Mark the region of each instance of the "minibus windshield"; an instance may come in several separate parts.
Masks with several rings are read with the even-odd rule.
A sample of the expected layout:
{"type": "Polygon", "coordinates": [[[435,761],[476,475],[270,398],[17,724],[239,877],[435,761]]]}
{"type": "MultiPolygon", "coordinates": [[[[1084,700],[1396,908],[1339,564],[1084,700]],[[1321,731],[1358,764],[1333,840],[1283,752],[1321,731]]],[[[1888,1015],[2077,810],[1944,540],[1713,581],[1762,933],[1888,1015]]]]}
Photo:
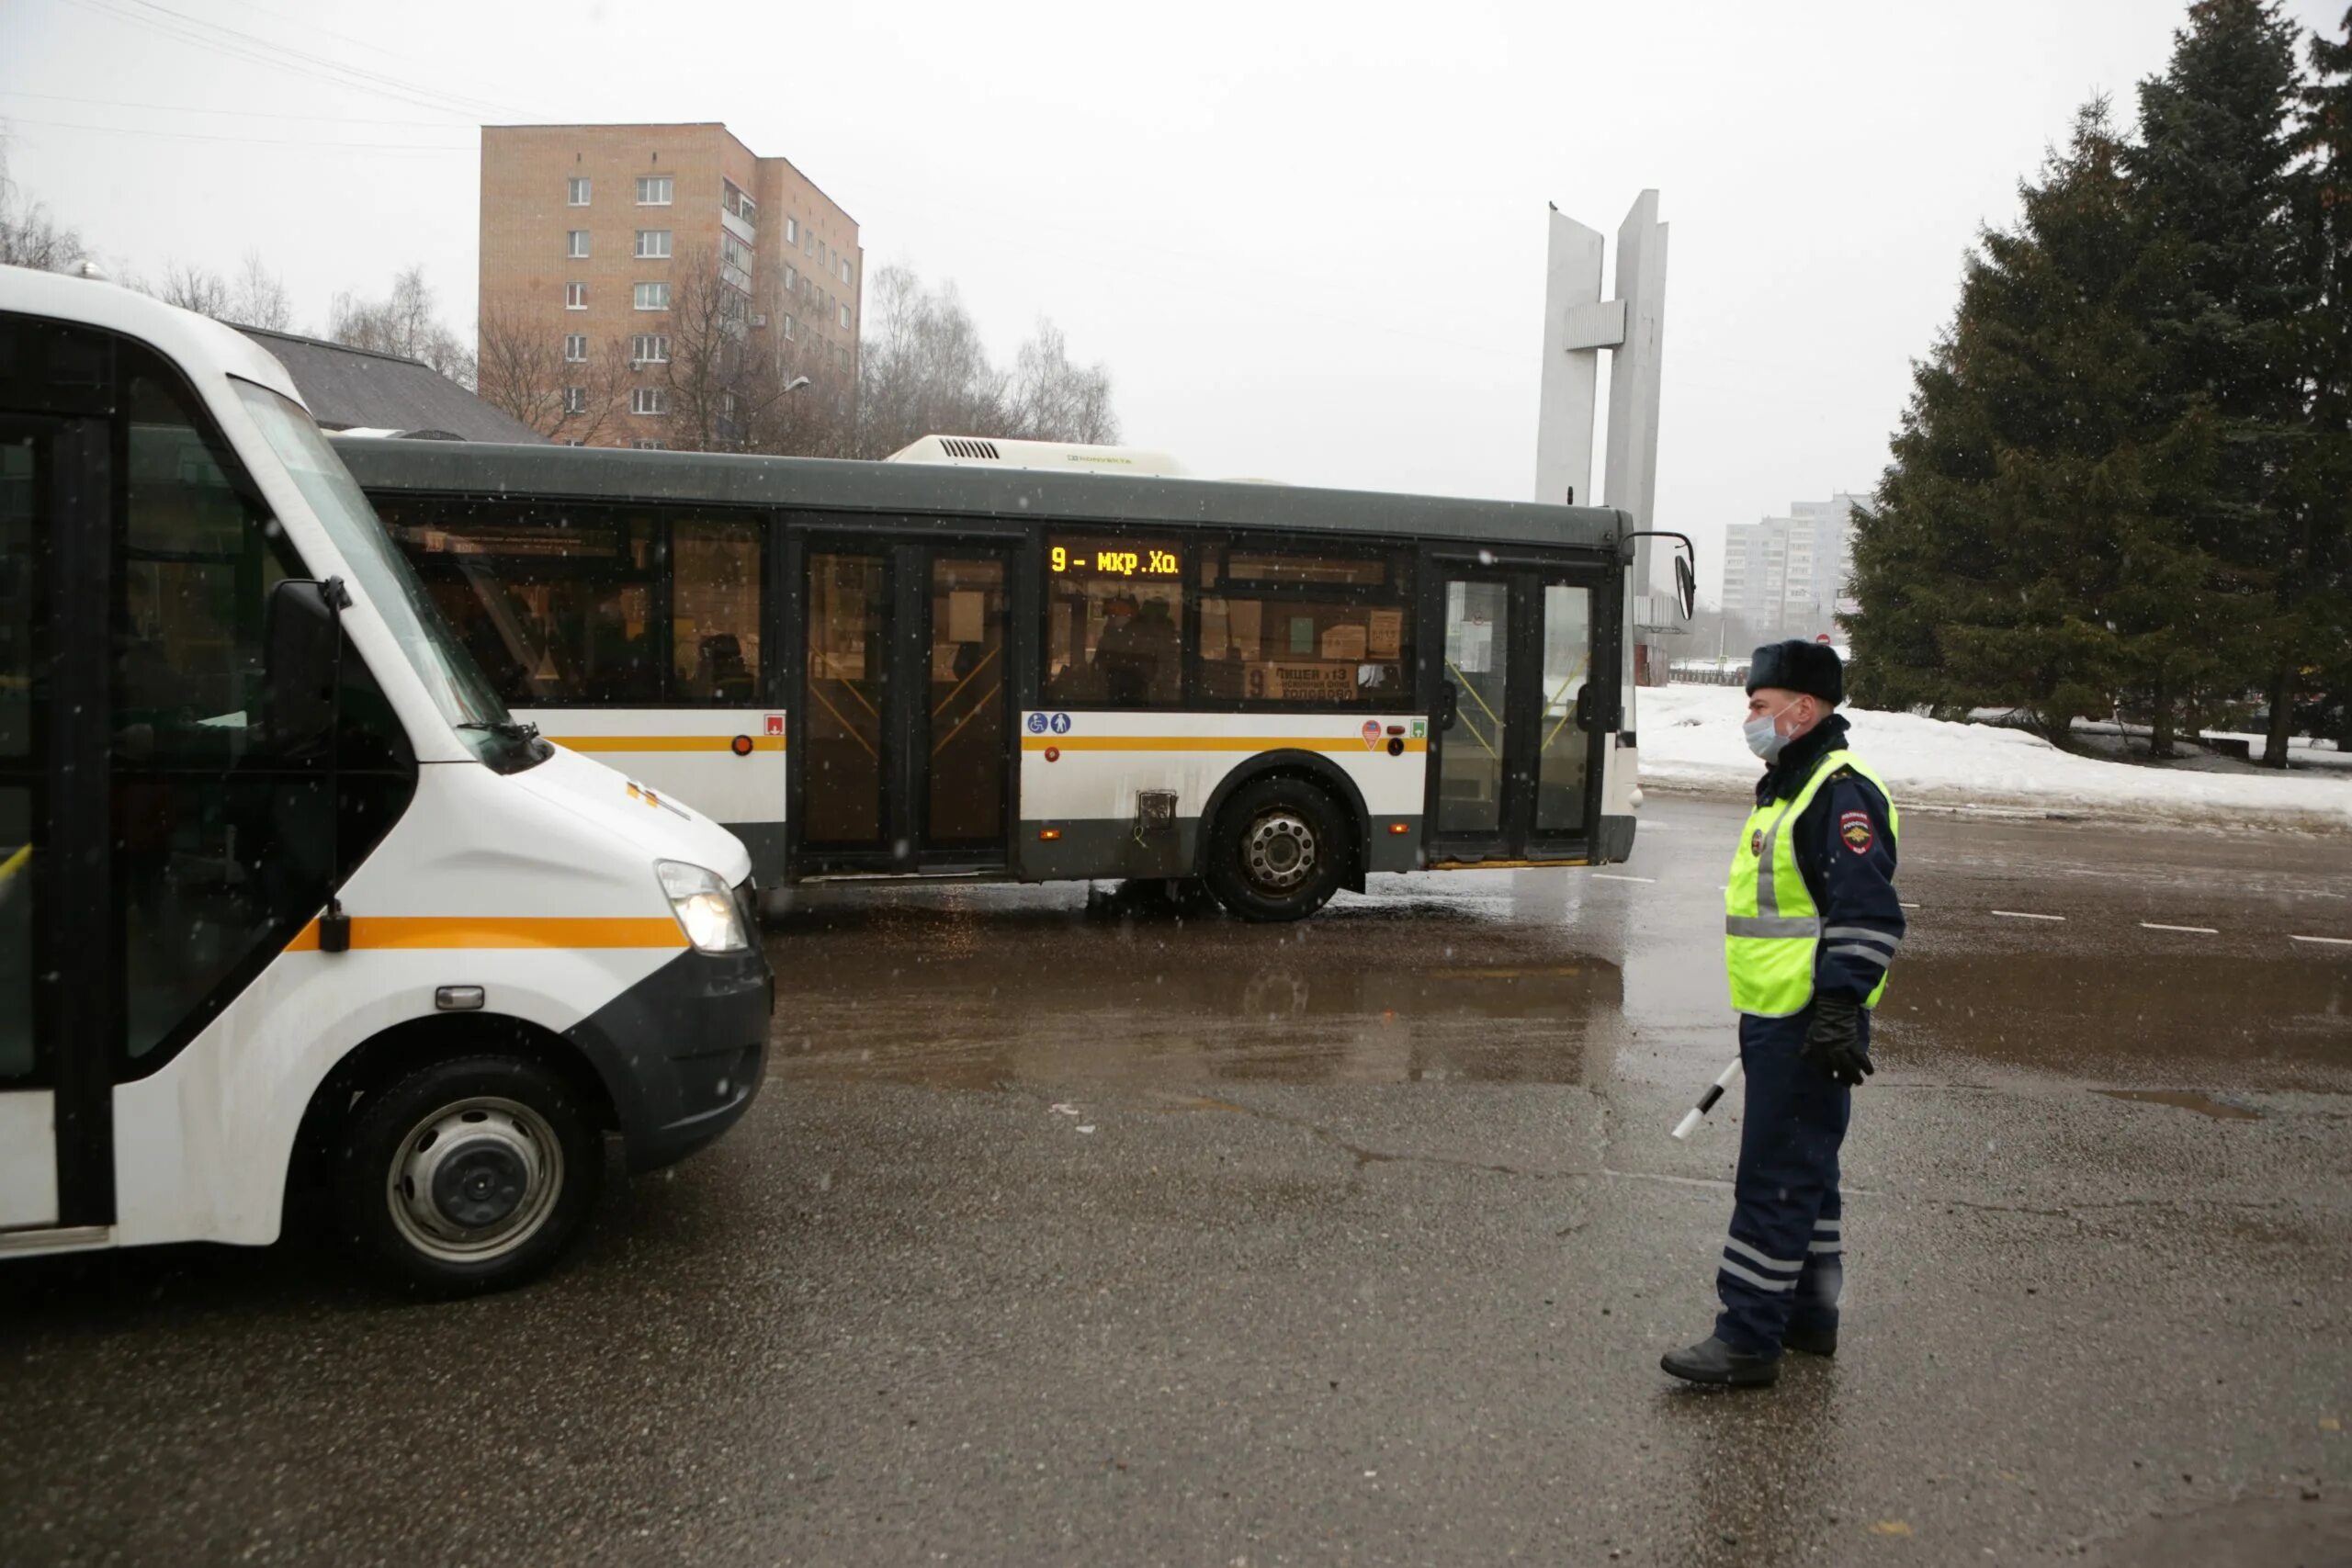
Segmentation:
{"type": "Polygon", "coordinates": [[[516,722],[466,648],[454,636],[403,556],[393,548],[371,506],[304,410],[278,393],[251,382],[236,380],[238,391],[270,445],[359,581],[356,587],[377,609],[444,715],[462,740],[486,763],[502,772],[515,772],[542,761],[551,750],[516,722]]]}

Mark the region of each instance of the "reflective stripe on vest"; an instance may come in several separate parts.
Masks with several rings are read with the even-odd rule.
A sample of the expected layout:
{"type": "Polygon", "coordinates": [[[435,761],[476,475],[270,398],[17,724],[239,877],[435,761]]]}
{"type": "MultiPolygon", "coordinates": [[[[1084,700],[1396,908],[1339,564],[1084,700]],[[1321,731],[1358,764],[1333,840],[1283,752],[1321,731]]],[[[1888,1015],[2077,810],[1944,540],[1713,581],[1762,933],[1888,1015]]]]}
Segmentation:
{"type": "MultiPolygon", "coordinates": [[[[1800,1012],[1813,999],[1815,957],[1823,933],[1821,917],[1798,867],[1791,829],[1831,776],[1843,768],[1871,783],[1887,801],[1887,833],[1896,839],[1899,820],[1884,783],[1851,752],[1838,750],[1824,756],[1795,796],[1757,807],[1747,820],[1726,880],[1725,955],[1732,1003],[1738,1012],[1781,1018],[1800,1012]]],[[[1864,1003],[1874,1009],[1886,988],[1883,976],[1864,1003]]]]}

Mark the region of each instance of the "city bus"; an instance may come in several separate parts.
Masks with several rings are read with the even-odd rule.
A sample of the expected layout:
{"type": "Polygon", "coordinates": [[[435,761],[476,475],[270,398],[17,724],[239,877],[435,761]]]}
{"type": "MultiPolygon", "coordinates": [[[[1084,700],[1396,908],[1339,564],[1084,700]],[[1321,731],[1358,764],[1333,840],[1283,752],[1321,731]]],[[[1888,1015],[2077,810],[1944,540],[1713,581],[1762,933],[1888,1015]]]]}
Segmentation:
{"type": "Polygon", "coordinates": [[[1602,864],[1631,852],[1638,797],[1627,640],[1631,522],[1617,511],[1170,478],[1151,463],[1069,462],[975,437],[927,438],[914,448],[953,460],[873,462],[363,438],[335,444],[438,607],[514,711],[553,739],[689,799],[743,840],[764,886],[846,879],[1197,880],[1246,919],[1296,919],[1373,874],[1433,868],[1602,864]]]}
{"type": "Polygon", "coordinates": [[[710,1142],[745,1112],[760,1084],[773,987],[755,931],[750,859],[740,840],[652,783],[546,743],[514,720],[384,533],[274,358],[233,330],[101,281],[0,267],[0,1258],[187,1240],[263,1245],[314,1208],[361,1258],[412,1292],[453,1294],[515,1284],[550,1263],[593,1208],[615,1133],[632,1168],[658,1167],[710,1142]]]}

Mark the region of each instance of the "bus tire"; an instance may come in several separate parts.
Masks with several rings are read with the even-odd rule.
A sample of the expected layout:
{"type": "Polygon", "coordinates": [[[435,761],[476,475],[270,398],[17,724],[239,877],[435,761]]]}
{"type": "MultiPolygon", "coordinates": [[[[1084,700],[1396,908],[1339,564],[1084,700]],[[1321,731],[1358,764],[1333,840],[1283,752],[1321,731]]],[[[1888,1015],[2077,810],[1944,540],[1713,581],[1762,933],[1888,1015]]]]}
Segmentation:
{"type": "Polygon", "coordinates": [[[1222,905],[1235,917],[1254,922],[1303,919],[1321,908],[1340,886],[1347,870],[1351,848],[1340,809],[1327,790],[1305,779],[1278,775],[1256,780],[1238,788],[1219,812],[1205,846],[1203,878],[1222,905]]]}
{"type": "Polygon", "coordinates": [[[341,1234],[358,1259],[396,1288],[412,1294],[447,1297],[505,1290],[537,1277],[565,1250],[595,1204],[604,1176],[604,1141],[589,1108],[562,1076],[524,1056],[470,1054],[418,1066],[361,1101],[346,1124],[336,1159],[335,1194],[341,1234]]]}

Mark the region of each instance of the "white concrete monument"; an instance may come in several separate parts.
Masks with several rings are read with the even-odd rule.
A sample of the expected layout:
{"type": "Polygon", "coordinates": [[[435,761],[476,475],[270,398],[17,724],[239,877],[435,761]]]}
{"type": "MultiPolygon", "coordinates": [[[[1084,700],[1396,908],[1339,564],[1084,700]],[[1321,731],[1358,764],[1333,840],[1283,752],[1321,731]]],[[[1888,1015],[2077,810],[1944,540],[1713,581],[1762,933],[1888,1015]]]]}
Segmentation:
{"type": "MultiPolygon", "coordinates": [[[[1601,299],[1604,236],[1556,210],[1551,210],[1535,485],[1536,500],[1594,505],[1591,469],[1600,351],[1612,352],[1603,489],[1597,502],[1630,512],[1637,532],[1653,526],[1661,379],[1662,328],[1668,227],[1657,220],[1657,191],[1644,190],[1617,232],[1616,299],[1601,299]]],[[[1636,643],[1636,678],[1645,682],[1663,680],[1664,659],[1649,647],[1655,635],[1680,629],[1681,618],[1671,595],[1657,593],[1651,574],[1651,540],[1637,540],[1629,611],[1636,643]]]]}

